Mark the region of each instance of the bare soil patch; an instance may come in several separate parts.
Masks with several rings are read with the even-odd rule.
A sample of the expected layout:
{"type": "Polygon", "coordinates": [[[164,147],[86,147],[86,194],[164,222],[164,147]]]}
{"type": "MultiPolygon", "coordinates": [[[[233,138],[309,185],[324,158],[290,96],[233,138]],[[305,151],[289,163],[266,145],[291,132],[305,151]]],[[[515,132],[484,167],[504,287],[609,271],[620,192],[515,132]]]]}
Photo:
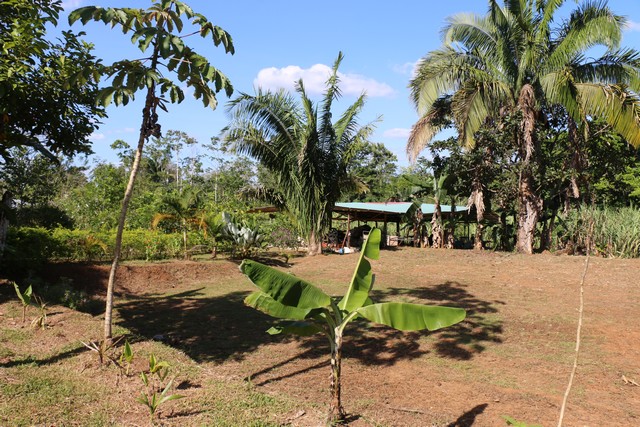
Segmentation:
{"type": "MultiPolygon", "coordinates": [[[[500,253],[403,248],[382,253],[381,260],[372,262],[376,280],[374,300],[396,300],[463,307],[469,311],[467,321],[437,333],[403,333],[376,325],[357,323],[346,334],[343,373],[344,408],[352,415],[350,426],[506,426],[503,416],[546,426],[555,425],[573,361],[580,280],[586,258],[546,254],[527,256],[500,253]]],[[[158,334],[199,371],[183,388],[193,403],[210,380],[223,381],[233,387],[248,383],[253,390],[293,402],[285,414],[271,414],[269,421],[279,424],[307,426],[322,425],[328,393],[328,351],[324,338],[271,337],[264,332],[273,320],[244,306],[241,301],[253,288],[239,272],[235,262],[220,260],[127,264],[119,272],[118,324],[132,333],[143,347],[158,334]]],[[[566,426],[640,425],[640,388],[622,379],[640,381],[640,287],[638,281],[640,260],[616,260],[592,258],[585,282],[585,307],[582,351],[565,419],[566,426]]],[[[289,265],[279,262],[281,268],[317,284],[333,295],[342,295],[349,281],[358,255],[326,255],[310,258],[294,258],[289,265]]],[[[51,329],[39,335],[38,348],[53,350],[94,332],[99,337],[99,318],[56,307],[51,329]]],[[[61,264],[47,269],[48,278],[69,277],[79,286],[101,297],[104,291],[109,265],[61,264]]],[[[90,366],[90,354],[74,347],[51,363],[85,365],[95,380],[113,384],[113,372],[90,366]]],[[[206,421],[200,408],[184,399],[164,421],[168,425],[199,425],[206,421]]],[[[122,402],[109,417],[117,424],[145,424],[144,412],[122,402]]],[[[0,323],[19,330],[13,304],[4,289],[0,298],[0,323]]],[[[1,355],[0,366],[10,368],[16,365],[20,349],[1,355]]]]}

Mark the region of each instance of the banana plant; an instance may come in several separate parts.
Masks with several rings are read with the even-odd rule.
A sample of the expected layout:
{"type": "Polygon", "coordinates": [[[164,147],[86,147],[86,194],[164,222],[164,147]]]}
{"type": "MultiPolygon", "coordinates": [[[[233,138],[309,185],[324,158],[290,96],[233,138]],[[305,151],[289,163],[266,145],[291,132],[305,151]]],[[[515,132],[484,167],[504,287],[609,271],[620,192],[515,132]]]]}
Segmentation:
{"type": "Polygon", "coordinates": [[[426,329],[432,331],[456,324],[466,318],[466,310],[458,308],[397,302],[374,303],[369,296],[374,282],[374,277],[369,259],[379,259],[381,234],[379,229],[373,228],[362,248],[351,282],[346,294],[339,300],[331,297],[315,286],[301,279],[251,260],[244,260],[239,269],[260,289],[246,297],[245,304],[278,319],[283,319],[282,323],[268,330],[269,334],[291,333],[304,336],[320,333],[325,334],[329,341],[331,353],[331,396],[328,422],[333,425],[344,420],[345,414],[341,401],[341,356],[344,332],[349,322],[359,317],[403,331],[414,331],[426,329]]]}
{"type": "Polygon", "coordinates": [[[13,284],[16,293],[21,302],[23,307],[22,318],[22,322],[25,323],[26,311],[27,307],[31,304],[33,291],[31,285],[23,292],[20,291],[18,284],[14,282],[13,284]]]}

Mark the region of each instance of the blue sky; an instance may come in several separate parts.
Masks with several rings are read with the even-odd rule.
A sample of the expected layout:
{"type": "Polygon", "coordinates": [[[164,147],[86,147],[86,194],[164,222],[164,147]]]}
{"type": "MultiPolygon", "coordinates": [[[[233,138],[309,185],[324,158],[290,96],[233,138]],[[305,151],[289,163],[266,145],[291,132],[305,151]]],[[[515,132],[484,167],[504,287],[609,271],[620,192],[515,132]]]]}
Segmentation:
{"type": "MultiPolygon", "coordinates": [[[[487,4],[485,0],[417,1],[380,2],[353,0],[310,2],[288,0],[254,1],[244,0],[220,1],[186,0],[192,8],[229,32],[233,37],[236,53],[232,56],[197,37],[185,40],[230,78],[237,92],[253,93],[256,86],[274,89],[281,87],[292,88],[295,80],[303,78],[310,94],[321,93],[328,70],[341,50],[345,57],[341,65],[343,100],[337,107],[338,113],[364,90],[369,96],[360,121],[364,124],[380,117],[372,141],[384,143],[387,148],[397,155],[400,165],[406,166],[405,146],[407,135],[418,116],[409,100],[407,86],[415,63],[428,52],[440,46],[439,32],[448,16],[462,12],[486,13],[487,4]]],[[[181,104],[170,105],[168,114],[163,112],[159,119],[163,130],[175,129],[186,132],[202,143],[208,143],[227,123],[225,105],[228,99],[221,93],[216,111],[204,108],[200,102],[188,98],[181,104]]],[[[109,147],[114,140],[123,139],[134,146],[139,128],[142,92],[135,103],[107,109],[109,116],[92,137],[95,159],[116,161],[116,156],[109,147]]],[[[72,28],[87,32],[87,39],[95,44],[95,54],[107,63],[124,58],[139,58],[142,54],[121,31],[96,23],[84,26],[77,22],[72,28]]],[[[629,22],[624,34],[623,45],[640,49],[640,0],[610,0],[609,5],[616,13],[626,16],[629,22]]],[[[65,0],[66,10],[88,5],[147,8],[152,1],[65,0]]],[[[568,11],[576,5],[573,1],[567,1],[563,11],[568,11]]],[[[193,148],[191,155],[203,152],[204,148],[193,148]]],[[[61,21],[61,29],[67,25],[65,16],[61,21]]]]}

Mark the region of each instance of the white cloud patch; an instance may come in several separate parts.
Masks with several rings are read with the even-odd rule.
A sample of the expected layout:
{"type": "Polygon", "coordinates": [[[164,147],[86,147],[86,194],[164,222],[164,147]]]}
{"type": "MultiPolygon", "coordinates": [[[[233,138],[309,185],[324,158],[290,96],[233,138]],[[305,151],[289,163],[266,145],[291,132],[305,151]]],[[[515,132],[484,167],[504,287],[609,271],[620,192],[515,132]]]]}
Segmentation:
{"type": "Polygon", "coordinates": [[[62,7],[66,10],[75,9],[81,6],[84,2],[84,0],[64,0],[62,3],[62,7]]]}
{"type": "Polygon", "coordinates": [[[625,26],[625,30],[630,31],[635,31],[640,32],[640,22],[628,21],[625,26]]]}
{"type": "Polygon", "coordinates": [[[417,64],[418,66],[419,61],[414,61],[416,62],[407,62],[403,64],[397,64],[392,66],[392,71],[393,71],[398,74],[405,75],[413,77],[415,75],[417,64]]]}
{"type": "MultiPolygon", "coordinates": [[[[323,64],[317,64],[306,69],[293,65],[282,68],[271,67],[260,70],[254,82],[255,87],[260,87],[264,90],[273,90],[282,89],[293,90],[295,82],[302,79],[306,90],[309,94],[314,95],[322,94],[326,88],[325,84],[331,72],[331,67],[323,64]]],[[[364,91],[370,97],[386,97],[394,95],[395,92],[392,87],[384,83],[378,82],[374,79],[357,74],[345,73],[337,72],[340,79],[340,89],[344,95],[353,95],[358,96],[364,91]]]]}
{"type": "Polygon", "coordinates": [[[402,128],[394,128],[384,131],[383,136],[384,137],[388,138],[392,138],[405,139],[409,137],[411,130],[412,129],[402,128]]]}
{"type": "Polygon", "coordinates": [[[95,141],[104,140],[106,137],[107,136],[103,133],[97,133],[93,132],[89,137],[90,140],[95,141]]]}

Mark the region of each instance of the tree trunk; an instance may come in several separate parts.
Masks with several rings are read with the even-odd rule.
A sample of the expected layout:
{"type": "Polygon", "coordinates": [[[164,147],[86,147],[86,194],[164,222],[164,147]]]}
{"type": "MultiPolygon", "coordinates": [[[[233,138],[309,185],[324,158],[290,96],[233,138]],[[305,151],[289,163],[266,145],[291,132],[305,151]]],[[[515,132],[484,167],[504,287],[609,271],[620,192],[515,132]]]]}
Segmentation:
{"type": "Polygon", "coordinates": [[[188,251],[187,232],[186,225],[186,221],[187,220],[183,219],[183,225],[182,223],[183,229],[183,242],[184,254],[184,258],[186,261],[189,257],[188,251]]]}
{"type": "Polygon", "coordinates": [[[336,327],[334,340],[331,349],[331,374],[330,397],[330,406],[328,418],[328,425],[334,425],[344,420],[346,415],[342,406],[341,401],[341,356],[342,336],[336,327]]]}
{"type": "Polygon", "coordinates": [[[528,254],[532,254],[536,228],[541,211],[543,207],[543,201],[535,192],[533,186],[533,178],[530,170],[526,170],[521,173],[519,187],[519,201],[518,224],[516,250],[520,253],[528,254]]]}
{"type": "MultiPolygon", "coordinates": [[[[108,282],[106,299],[104,329],[103,349],[108,348],[112,343],[112,323],[113,297],[115,285],[115,278],[121,255],[122,245],[122,239],[128,207],[131,199],[142,156],[144,144],[149,137],[154,135],[159,137],[160,133],[159,127],[157,124],[157,116],[156,111],[157,101],[155,95],[155,84],[152,84],[147,91],[145,105],[142,111],[142,121],[138,144],[121,208],[116,235],[114,252],[114,256],[111,267],[108,282]]],[[[159,55],[158,47],[155,47],[152,59],[151,68],[156,69],[159,55]]]]}
{"type": "Polygon", "coordinates": [[[471,209],[474,205],[476,209],[476,230],[474,240],[474,250],[482,250],[484,249],[482,237],[483,237],[483,225],[485,208],[483,188],[481,182],[477,178],[473,180],[472,187],[472,192],[468,200],[467,209],[471,209]]]}
{"type": "Polygon", "coordinates": [[[2,200],[0,202],[0,259],[2,258],[6,244],[6,240],[8,232],[9,226],[9,213],[11,209],[12,202],[12,198],[11,194],[7,189],[2,196],[2,200]]]}
{"type": "Polygon", "coordinates": [[[433,238],[432,247],[435,248],[442,248],[444,244],[442,223],[441,216],[441,210],[439,201],[436,200],[435,207],[431,222],[432,226],[432,234],[433,238]]]}
{"type": "Polygon", "coordinates": [[[307,251],[308,256],[312,256],[319,255],[322,253],[322,243],[315,231],[312,231],[309,236],[308,243],[308,253],[307,251]]]}
{"type": "Polygon", "coordinates": [[[455,217],[456,207],[455,200],[452,196],[451,205],[450,218],[449,225],[449,229],[447,233],[447,237],[446,248],[449,249],[454,249],[455,245],[455,230],[456,224],[455,217]]]}
{"type": "Polygon", "coordinates": [[[521,128],[518,136],[520,155],[522,159],[518,195],[519,204],[518,211],[516,250],[520,253],[533,254],[533,245],[537,223],[543,206],[543,201],[536,193],[532,168],[536,148],[535,131],[536,116],[534,88],[527,83],[522,89],[518,101],[518,106],[522,114],[521,128]]]}

